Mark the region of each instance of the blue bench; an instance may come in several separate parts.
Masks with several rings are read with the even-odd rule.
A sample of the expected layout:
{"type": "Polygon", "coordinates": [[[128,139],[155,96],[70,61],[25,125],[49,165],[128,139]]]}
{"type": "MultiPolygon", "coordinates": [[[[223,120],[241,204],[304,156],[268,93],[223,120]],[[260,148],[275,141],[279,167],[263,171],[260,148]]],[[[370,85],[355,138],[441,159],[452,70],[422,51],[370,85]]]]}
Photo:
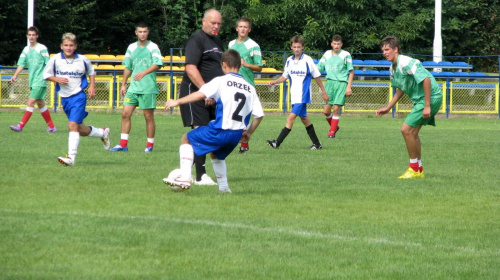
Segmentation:
{"type": "MultiPolygon", "coordinates": [[[[443,61],[439,62],[429,61],[423,61],[422,64],[425,68],[435,68],[458,69],[459,72],[464,69],[472,69],[473,65],[468,64],[465,62],[457,62],[443,61]]],[[[391,66],[391,62],[384,60],[359,60],[353,59],[352,63],[354,67],[359,67],[363,70],[367,70],[365,69],[371,67],[378,68],[387,68],[391,66]]]]}

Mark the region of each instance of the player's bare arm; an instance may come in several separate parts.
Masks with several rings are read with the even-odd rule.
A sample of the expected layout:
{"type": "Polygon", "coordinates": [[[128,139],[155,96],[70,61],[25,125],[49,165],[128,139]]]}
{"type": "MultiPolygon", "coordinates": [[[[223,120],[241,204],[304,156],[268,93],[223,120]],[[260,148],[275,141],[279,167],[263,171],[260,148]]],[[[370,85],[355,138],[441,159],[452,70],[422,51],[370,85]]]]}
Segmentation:
{"type": "Polygon", "coordinates": [[[11,77],[10,82],[13,83],[15,82],[18,76],[23,69],[23,66],[18,66],[13,76],[11,77]]]}
{"type": "Polygon", "coordinates": [[[241,64],[242,66],[250,69],[254,72],[261,72],[263,67],[255,64],[251,64],[247,63],[242,59],[241,60],[241,64]]]}
{"type": "Polygon", "coordinates": [[[354,71],[350,71],[348,79],[348,84],[346,88],[346,92],[345,95],[348,96],[352,95],[352,83],[354,76],[354,71]]]}
{"type": "Polygon", "coordinates": [[[131,70],[127,69],[124,69],[124,71],[122,79],[122,84],[120,90],[120,94],[123,98],[125,95],[127,90],[126,83],[131,74],[131,70]]]}
{"type": "Polygon", "coordinates": [[[187,64],[185,67],[186,72],[189,77],[189,78],[194,84],[197,88],[201,88],[205,83],[196,65],[191,64],[187,64]]]}
{"type": "Polygon", "coordinates": [[[273,81],[271,81],[267,84],[270,86],[274,86],[272,85],[278,84],[284,82],[287,78],[283,76],[281,76],[281,77],[273,81]]]}
{"type": "Polygon", "coordinates": [[[93,76],[89,76],[90,83],[88,89],[89,98],[93,98],[95,95],[96,94],[95,89],[95,75],[91,75],[93,76]]]}
{"type": "Polygon", "coordinates": [[[247,142],[250,140],[251,136],[260,124],[263,118],[264,117],[256,118],[254,117],[252,122],[249,128],[242,134],[241,141],[243,142],[247,142]]]}
{"type": "Polygon", "coordinates": [[[429,118],[431,115],[430,99],[431,93],[431,82],[429,78],[428,77],[423,80],[424,100],[423,118],[429,118]]]}
{"type": "Polygon", "coordinates": [[[68,79],[63,77],[59,77],[51,76],[52,77],[48,77],[46,80],[60,84],[68,84],[69,80],[68,79]]]}
{"type": "Polygon", "coordinates": [[[165,106],[165,110],[169,110],[171,108],[176,107],[180,105],[186,104],[202,100],[206,98],[205,94],[201,92],[198,91],[176,100],[172,99],[170,99],[166,102],[165,106]]]}
{"type": "Polygon", "coordinates": [[[397,103],[404,93],[402,90],[398,89],[397,89],[395,94],[392,100],[384,107],[378,110],[377,110],[376,114],[377,116],[381,116],[385,114],[390,111],[393,106],[397,103]]]}
{"type": "Polygon", "coordinates": [[[148,74],[152,73],[158,70],[159,69],[159,65],[153,64],[155,65],[152,65],[143,71],[138,73],[133,76],[135,77],[133,77],[135,81],[139,81],[145,76],[148,74]]]}

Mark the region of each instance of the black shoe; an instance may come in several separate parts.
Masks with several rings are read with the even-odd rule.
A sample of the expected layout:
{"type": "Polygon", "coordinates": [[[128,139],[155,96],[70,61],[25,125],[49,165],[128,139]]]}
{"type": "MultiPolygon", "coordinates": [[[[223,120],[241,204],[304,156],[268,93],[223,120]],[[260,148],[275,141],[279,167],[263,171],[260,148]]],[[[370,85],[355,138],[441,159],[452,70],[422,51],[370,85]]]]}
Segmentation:
{"type": "Polygon", "coordinates": [[[239,152],[239,154],[246,154],[249,149],[248,147],[246,148],[244,147],[240,147],[239,152]]]}
{"type": "Polygon", "coordinates": [[[317,143],[319,144],[313,144],[310,148],[310,150],[315,150],[322,149],[322,147],[321,143],[317,143]]]}
{"type": "Polygon", "coordinates": [[[267,140],[267,144],[274,149],[280,148],[279,147],[279,145],[276,140],[267,140]]]}

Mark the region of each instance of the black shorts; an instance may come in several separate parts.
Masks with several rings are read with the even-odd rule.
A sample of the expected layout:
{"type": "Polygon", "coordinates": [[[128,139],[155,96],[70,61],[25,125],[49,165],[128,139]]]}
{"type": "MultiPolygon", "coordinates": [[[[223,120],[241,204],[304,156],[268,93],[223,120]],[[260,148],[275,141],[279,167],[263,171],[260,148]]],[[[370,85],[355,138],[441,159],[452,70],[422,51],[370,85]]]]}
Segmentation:
{"type": "MultiPolygon", "coordinates": [[[[180,105],[180,111],[184,126],[187,127],[205,126],[209,124],[210,121],[215,119],[215,106],[205,106],[205,99],[200,101],[188,104],[180,105]]],[[[179,98],[186,96],[193,92],[197,90],[195,86],[189,82],[181,81],[180,87],[179,98]]]]}

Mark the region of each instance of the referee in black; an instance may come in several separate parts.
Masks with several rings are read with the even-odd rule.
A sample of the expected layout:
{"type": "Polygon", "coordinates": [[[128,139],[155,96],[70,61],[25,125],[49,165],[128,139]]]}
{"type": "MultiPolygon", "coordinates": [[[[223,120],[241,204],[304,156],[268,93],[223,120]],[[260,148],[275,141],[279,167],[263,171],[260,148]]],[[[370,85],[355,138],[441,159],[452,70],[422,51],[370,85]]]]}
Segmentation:
{"type": "MultiPolygon", "coordinates": [[[[179,99],[197,91],[203,84],[207,83],[216,77],[224,75],[221,66],[221,56],[224,51],[223,45],[221,41],[217,36],[222,22],[222,17],[219,11],[212,9],[208,9],[204,14],[202,22],[202,29],[190,36],[185,45],[186,67],[180,87],[179,99]]],[[[215,101],[212,99],[208,99],[197,102],[179,106],[184,126],[194,128],[208,125],[211,120],[215,119],[215,101]]],[[[200,156],[195,156],[196,179],[194,183],[197,185],[217,185],[206,173],[205,165],[206,155],[200,156]]]]}

